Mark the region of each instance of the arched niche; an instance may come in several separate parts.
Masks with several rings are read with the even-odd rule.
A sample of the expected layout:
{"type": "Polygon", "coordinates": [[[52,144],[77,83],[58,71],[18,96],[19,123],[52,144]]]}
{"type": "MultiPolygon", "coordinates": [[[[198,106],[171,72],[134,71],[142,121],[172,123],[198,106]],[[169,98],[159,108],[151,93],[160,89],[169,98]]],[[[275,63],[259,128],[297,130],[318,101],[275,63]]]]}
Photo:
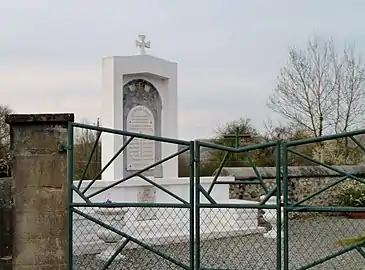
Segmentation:
{"type": "MultiPolygon", "coordinates": [[[[146,80],[142,79],[135,79],[130,81],[123,86],[123,129],[127,131],[146,134],[154,136],[161,136],[162,118],[162,102],[160,94],[154,85],[146,80]]],[[[161,143],[159,142],[135,138],[126,149],[123,161],[124,165],[124,176],[127,176],[136,172],[152,164],[161,160],[161,143]]],[[[144,175],[148,175],[156,177],[162,177],[162,166],[159,165],[154,168],[144,173],[144,175]]],[[[128,138],[124,138],[124,142],[125,144],[128,138]]]]}

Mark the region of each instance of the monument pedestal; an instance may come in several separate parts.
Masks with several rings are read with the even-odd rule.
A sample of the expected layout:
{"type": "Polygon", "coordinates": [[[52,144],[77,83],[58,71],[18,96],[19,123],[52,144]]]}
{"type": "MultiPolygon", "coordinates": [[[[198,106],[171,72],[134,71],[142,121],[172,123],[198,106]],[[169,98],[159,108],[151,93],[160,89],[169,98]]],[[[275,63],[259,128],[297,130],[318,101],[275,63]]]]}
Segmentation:
{"type": "MultiPolygon", "coordinates": [[[[148,215],[148,211],[144,212],[144,220],[141,215],[143,211],[151,208],[143,208],[131,207],[125,213],[123,222],[125,224],[122,230],[133,237],[149,245],[166,245],[172,243],[181,243],[190,241],[190,208],[152,208],[155,210],[153,219],[148,215]]],[[[254,234],[265,232],[265,228],[258,226],[257,216],[258,210],[254,208],[203,208],[200,214],[200,233],[202,241],[221,238],[254,234]]],[[[94,254],[102,252],[107,248],[107,245],[92,234],[96,224],[79,217],[74,222],[74,227],[78,228],[74,233],[78,236],[73,238],[77,240],[74,246],[74,250],[75,254],[94,254]],[[89,232],[84,237],[80,237],[80,232],[89,232]]],[[[99,194],[92,200],[96,202],[103,202],[108,199],[114,202],[137,202],[141,187],[149,188],[154,186],[148,185],[142,180],[137,178],[114,187],[109,192],[99,194]]],[[[170,179],[172,178],[161,179],[155,178],[154,181],[183,199],[189,201],[190,179],[186,178],[170,179]]],[[[216,201],[225,204],[257,204],[258,202],[239,200],[229,200],[229,185],[216,185],[211,194],[216,201]]],[[[156,187],[154,195],[157,203],[181,203],[156,187]]],[[[114,183],[114,181],[97,181],[90,189],[87,193],[92,193],[114,183]]],[[[201,184],[203,188],[208,189],[213,179],[212,177],[201,177],[201,184]]],[[[125,249],[132,249],[141,247],[129,241],[125,249]]],[[[232,177],[220,177],[219,181],[233,181],[232,177]]],[[[78,202],[82,202],[82,200],[76,193],[73,201],[78,202]]],[[[89,183],[85,180],[81,186],[85,186],[89,183]]],[[[207,203],[206,199],[202,198],[202,203],[207,203]]]]}

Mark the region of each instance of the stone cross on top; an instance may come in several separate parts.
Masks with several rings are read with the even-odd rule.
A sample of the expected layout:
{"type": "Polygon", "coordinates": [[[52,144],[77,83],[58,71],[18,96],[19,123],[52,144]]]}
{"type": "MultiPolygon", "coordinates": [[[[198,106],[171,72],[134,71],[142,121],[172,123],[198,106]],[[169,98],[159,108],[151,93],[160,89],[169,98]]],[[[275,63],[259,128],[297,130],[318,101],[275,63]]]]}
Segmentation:
{"type": "Polygon", "coordinates": [[[145,35],[138,35],[138,40],[136,40],[136,47],[139,48],[139,54],[142,55],[146,54],[145,48],[150,48],[150,41],[146,42],[145,39],[146,38],[145,35]]]}

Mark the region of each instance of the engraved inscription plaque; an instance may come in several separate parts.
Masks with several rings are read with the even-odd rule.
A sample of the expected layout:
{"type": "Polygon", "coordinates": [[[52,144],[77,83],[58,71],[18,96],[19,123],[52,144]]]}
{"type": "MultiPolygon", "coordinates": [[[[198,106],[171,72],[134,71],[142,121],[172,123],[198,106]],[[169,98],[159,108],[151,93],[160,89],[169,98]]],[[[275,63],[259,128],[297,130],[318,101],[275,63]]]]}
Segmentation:
{"type": "MultiPolygon", "coordinates": [[[[157,136],[162,136],[162,101],[159,93],[155,86],[149,81],[142,79],[134,79],[123,85],[123,130],[152,135],[157,136]]],[[[123,153],[123,176],[126,177],[143,169],[161,160],[162,158],[162,151],[161,142],[146,140],[140,140],[135,137],[123,153]]],[[[143,175],[157,177],[163,177],[162,164],[160,164],[155,167],[144,172],[143,175]]],[[[129,137],[124,137],[123,141],[124,145],[128,141],[129,137]]]]}
{"type": "MultiPolygon", "coordinates": [[[[155,141],[138,138],[134,138],[127,148],[127,169],[132,171],[137,170],[141,170],[150,165],[156,162],[155,159],[155,141]]],[[[126,121],[127,131],[144,134],[151,135],[155,135],[155,127],[154,118],[153,114],[150,109],[144,106],[139,105],[132,108],[129,112],[126,121]]]]}

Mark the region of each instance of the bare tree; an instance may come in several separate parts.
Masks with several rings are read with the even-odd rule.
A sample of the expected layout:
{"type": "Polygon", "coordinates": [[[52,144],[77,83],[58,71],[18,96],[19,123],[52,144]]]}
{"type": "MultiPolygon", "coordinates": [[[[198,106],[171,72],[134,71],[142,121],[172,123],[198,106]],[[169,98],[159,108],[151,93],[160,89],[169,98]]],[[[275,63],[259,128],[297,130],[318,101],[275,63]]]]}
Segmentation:
{"type": "Polygon", "coordinates": [[[313,136],[318,137],[330,132],[343,132],[356,128],[363,123],[365,110],[365,67],[362,62],[360,57],[356,56],[354,49],[345,49],[342,54],[338,54],[335,48],[332,39],[322,42],[317,38],[309,40],[308,45],[306,50],[292,49],[289,53],[289,58],[287,63],[281,70],[274,93],[269,98],[268,106],[274,111],[280,114],[290,121],[308,130],[313,136]]]}
{"type": "Polygon", "coordinates": [[[334,106],[335,110],[333,113],[333,121],[332,125],[335,132],[342,132],[357,128],[364,122],[365,104],[364,105],[365,98],[365,67],[360,57],[357,57],[353,48],[349,48],[348,50],[345,50],[341,59],[337,65],[338,81],[336,84],[336,93],[334,96],[335,105],[334,106]]]}
{"type": "MultiPolygon", "coordinates": [[[[275,126],[270,122],[265,125],[266,129],[266,134],[264,135],[267,141],[291,141],[310,138],[311,136],[310,132],[305,128],[295,123],[287,123],[285,124],[279,123],[275,126]]],[[[288,166],[299,166],[312,165],[312,163],[304,159],[299,156],[288,153],[288,166]]],[[[316,144],[305,144],[307,145],[298,146],[293,149],[300,153],[311,157],[316,149],[316,144]]],[[[275,155],[275,151],[272,151],[272,153],[266,153],[267,156],[272,156],[273,161],[271,166],[276,166],[277,162],[275,155]]]]}
{"type": "MultiPolygon", "coordinates": [[[[249,145],[261,143],[266,140],[252,124],[250,119],[244,118],[243,117],[237,120],[233,120],[228,122],[223,125],[216,128],[216,137],[212,141],[213,143],[231,147],[236,147],[235,137],[234,136],[238,130],[239,135],[244,134],[249,134],[251,137],[242,138],[239,143],[239,148],[245,145],[249,145]],[[226,135],[232,135],[228,137],[228,139],[226,135]]],[[[202,170],[207,175],[211,175],[218,168],[226,153],[225,151],[206,149],[206,156],[202,163],[202,170]]],[[[226,161],[224,166],[235,167],[244,167],[251,166],[246,153],[230,153],[226,161]]],[[[262,155],[262,151],[252,151],[250,154],[256,166],[260,166],[270,164],[269,160],[271,156],[269,157],[262,155]]]]}
{"type": "MultiPolygon", "coordinates": [[[[99,137],[99,132],[87,129],[77,129],[74,148],[75,156],[75,178],[78,180],[82,178],[87,179],[93,179],[100,172],[101,168],[101,141],[99,137]],[[90,159],[90,162],[88,168],[84,173],[84,171],[90,159]],[[97,145],[94,151],[93,150],[96,141],[98,141],[97,145]]],[[[88,120],[83,120],[82,123],[88,124],[88,120]]]]}

